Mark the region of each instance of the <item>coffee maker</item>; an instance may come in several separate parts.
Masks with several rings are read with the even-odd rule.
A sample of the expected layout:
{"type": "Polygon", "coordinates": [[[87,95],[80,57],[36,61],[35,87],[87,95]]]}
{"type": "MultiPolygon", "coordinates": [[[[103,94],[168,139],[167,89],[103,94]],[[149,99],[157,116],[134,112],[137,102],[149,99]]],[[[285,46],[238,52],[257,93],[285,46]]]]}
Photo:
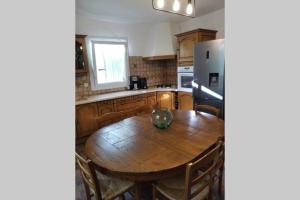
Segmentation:
{"type": "Polygon", "coordinates": [[[140,89],[147,89],[148,88],[147,85],[147,79],[145,77],[141,77],[143,78],[140,78],[140,89]]]}
{"type": "Polygon", "coordinates": [[[131,90],[135,90],[140,89],[140,83],[141,85],[140,78],[139,76],[130,76],[130,82],[129,89],[131,90]]]}

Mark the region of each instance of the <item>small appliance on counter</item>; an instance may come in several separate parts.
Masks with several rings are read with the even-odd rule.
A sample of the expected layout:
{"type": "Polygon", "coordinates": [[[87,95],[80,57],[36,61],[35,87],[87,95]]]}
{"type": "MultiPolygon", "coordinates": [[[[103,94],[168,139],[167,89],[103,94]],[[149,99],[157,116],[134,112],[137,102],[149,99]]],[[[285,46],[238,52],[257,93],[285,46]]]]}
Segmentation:
{"type": "Polygon", "coordinates": [[[141,77],[143,78],[140,78],[140,88],[138,89],[147,89],[148,88],[147,83],[147,79],[145,77],[141,77]]]}
{"type": "Polygon", "coordinates": [[[147,79],[144,77],[137,76],[133,75],[134,76],[130,76],[130,82],[129,89],[131,90],[146,89],[148,88],[147,83],[147,79]]]}
{"type": "Polygon", "coordinates": [[[139,89],[140,85],[140,77],[138,76],[130,76],[130,82],[129,89],[131,90],[135,90],[139,89]]]}

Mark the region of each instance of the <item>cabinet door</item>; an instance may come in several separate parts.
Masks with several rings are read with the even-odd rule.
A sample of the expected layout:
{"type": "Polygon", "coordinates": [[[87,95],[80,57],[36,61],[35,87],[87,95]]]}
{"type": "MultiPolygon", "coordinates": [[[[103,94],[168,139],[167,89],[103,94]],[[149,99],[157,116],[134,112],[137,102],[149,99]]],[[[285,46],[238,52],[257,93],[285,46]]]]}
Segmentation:
{"type": "Polygon", "coordinates": [[[138,95],[136,96],[132,96],[124,98],[118,99],[114,102],[116,102],[116,110],[119,111],[123,111],[126,113],[126,117],[131,117],[135,115],[135,112],[136,108],[140,107],[147,104],[147,98],[143,95],[138,95]]]}
{"type": "Polygon", "coordinates": [[[113,112],[115,111],[114,106],[114,104],[113,100],[109,100],[107,101],[102,101],[97,103],[98,105],[98,110],[99,116],[104,115],[102,114],[113,112]]]}
{"type": "Polygon", "coordinates": [[[192,33],[190,34],[189,34],[178,37],[178,46],[179,50],[178,61],[180,63],[189,63],[193,62],[194,48],[194,44],[197,43],[198,39],[198,34],[196,33],[192,33]]]}
{"type": "Polygon", "coordinates": [[[75,64],[76,74],[77,76],[81,75],[85,75],[87,72],[88,65],[87,58],[87,54],[85,42],[85,35],[76,35],[75,40],[75,64]]]}
{"type": "Polygon", "coordinates": [[[178,104],[179,104],[178,106],[179,110],[193,110],[193,102],[192,93],[184,92],[178,92],[178,104]]]}
{"type": "Polygon", "coordinates": [[[97,105],[96,103],[92,103],[90,104],[86,104],[77,106],[76,109],[76,135],[77,133],[76,137],[82,137],[87,136],[91,134],[97,130],[97,125],[96,118],[98,115],[97,105]]]}
{"type": "Polygon", "coordinates": [[[157,94],[157,98],[158,104],[160,108],[165,108],[174,109],[174,94],[171,92],[158,92],[157,94]]]}
{"type": "Polygon", "coordinates": [[[148,95],[147,98],[147,104],[153,107],[157,104],[156,94],[154,93],[152,93],[148,95]]]}
{"type": "Polygon", "coordinates": [[[216,33],[214,32],[208,33],[210,32],[199,32],[199,37],[198,35],[199,42],[207,41],[211,40],[215,40],[216,38],[216,33]]]}

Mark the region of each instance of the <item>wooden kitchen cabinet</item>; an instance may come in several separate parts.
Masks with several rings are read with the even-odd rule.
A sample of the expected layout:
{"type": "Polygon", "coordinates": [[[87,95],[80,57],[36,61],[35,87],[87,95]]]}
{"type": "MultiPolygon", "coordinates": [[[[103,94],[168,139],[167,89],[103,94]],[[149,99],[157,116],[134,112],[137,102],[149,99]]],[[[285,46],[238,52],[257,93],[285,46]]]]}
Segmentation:
{"type": "Polygon", "coordinates": [[[91,134],[97,130],[97,126],[96,117],[98,116],[98,112],[97,103],[88,103],[90,104],[85,104],[77,106],[76,107],[76,137],[83,137],[87,136],[91,134]]]}
{"type": "Polygon", "coordinates": [[[105,101],[101,101],[97,103],[98,107],[98,112],[99,116],[100,116],[106,113],[114,112],[115,110],[114,104],[113,100],[109,100],[105,101]]]}
{"type": "Polygon", "coordinates": [[[192,93],[186,92],[178,92],[178,109],[181,110],[193,110],[193,100],[192,93]]]}
{"type": "Polygon", "coordinates": [[[182,33],[175,35],[177,38],[177,53],[178,65],[181,66],[193,65],[194,49],[194,45],[197,43],[204,41],[212,40],[216,39],[216,35],[217,31],[204,29],[197,29],[188,32],[182,33]]]}
{"type": "Polygon", "coordinates": [[[135,115],[135,109],[142,106],[147,104],[147,99],[145,95],[135,95],[137,96],[133,96],[117,99],[115,101],[115,105],[116,111],[123,111],[126,113],[126,117],[130,117],[134,115],[135,115]]]}
{"type": "Polygon", "coordinates": [[[196,44],[198,40],[198,34],[196,33],[189,33],[191,34],[186,34],[179,37],[178,38],[178,62],[183,63],[189,63],[193,61],[194,48],[193,48],[195,43],[196,44]]]}
{"type": "Polygon", "coordinates": [[[156,93],[151,93],[147,95],[147,105],[149,105],[153,107],[155,107],[157,103],[156,93]]]}
{"type": "Polygon", "coordinates": [[[166,108],[173,109],[175,108],[174,103],[174,93],[172,92],[157,92],[157,102],[159,107],[162,108],[166,108]]]}
{"type": "Polygon", "coordinates": [[[76,76],[86,75],[88,71],[87,53],[86,49],[85,40],[86,35],[76,35],[75,38],[75,64],[76,76]]]}
{"type": "Polygon", "coordinates": [[[147,105],[155,106],[158,104],[160,108],[164,108],[175,109],[175,96],[173,92],[165,92],[155,92],[132,96],[119,98],[110,100],[101,101],[93,103],[83,104],[76,106],[76,138],[78,142],[83,141],[90,135],[97,131],[98,127],[96,118],[107,113],[119,111],[125,112],[126,117],[131,117],[137,114],[136,109],[142,106],[147,105]]]}

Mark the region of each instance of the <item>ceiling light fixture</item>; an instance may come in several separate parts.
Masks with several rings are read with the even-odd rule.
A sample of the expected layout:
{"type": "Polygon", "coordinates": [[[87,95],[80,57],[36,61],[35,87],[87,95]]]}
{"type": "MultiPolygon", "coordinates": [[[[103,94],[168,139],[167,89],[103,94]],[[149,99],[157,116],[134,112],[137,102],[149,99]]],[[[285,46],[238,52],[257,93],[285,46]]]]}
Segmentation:
{"type": "Polygon", "coordinates": [[[158,8],[163,8],[165,3],[164,0],[157,0],[157,2],[156,3],[158,8]]]}
{"type": "Polygon", "coordinates": [[[186,13],[187,15],[191,15],[193,12],[193,7],[191,3],[191,0],[188,0],[188,4],[186,8],[186,13]]]}
{"type": "Polygon", "coordinates": [[[177,14],[190,17],[195,17],[195,0],[152,0],[152,4],[154,9],[161,11],[177,14]]]}
{"type": "Polygon", "coordinates": [[[173,8],[172,6],[173,11],[177,12],[178,11],[180,10],[180,2],[179,4],[178,0],[175,0],[173,4],[173,8]]]}

